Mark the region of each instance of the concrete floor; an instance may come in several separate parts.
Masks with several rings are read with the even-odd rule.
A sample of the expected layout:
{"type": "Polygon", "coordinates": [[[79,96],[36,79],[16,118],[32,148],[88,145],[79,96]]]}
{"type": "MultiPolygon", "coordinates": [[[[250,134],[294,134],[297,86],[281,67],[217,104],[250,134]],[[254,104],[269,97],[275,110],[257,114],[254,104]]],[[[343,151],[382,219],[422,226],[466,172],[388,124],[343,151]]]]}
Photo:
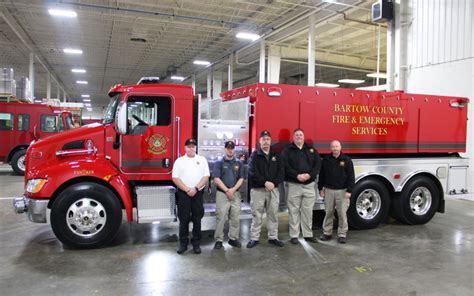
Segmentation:
{"type": "MultiPolygon", "coordinates": [[[[0,164],[0,295],[474,295],[474,258],[473,247],[474,225],[474,202],[466,200],[448,200],[446,214],[437,214],[430,223],[420,226],[406,226],[393,222],[370,231],[349,231],[348,245],[340,245],[333,241],[309,245],[303,241],[297,246],[287,244],[281,249],[267,244],[264,234],[261,239],[262,244],[253,249],[235,249],[224,243],[225,250],[213,250],[212,230],[204,231],[203,252],[200,256],[189,252],[180,256],[175,253],[177,225],[141,225],[123,223],[119,234],[110,247],[94,250],[68,250],[57,241],[48,224],[31,224],[24,215],[13,214],[11,197],[20,195],[23,190],[23,178],[13,175],[7,166],[0,164]]],[[[280,213],[280,238],[288,241],[287,214],[280,213]]],[[[245,243],[248,239],[249,219],[242,222],[242,236],[245,243]]]]}

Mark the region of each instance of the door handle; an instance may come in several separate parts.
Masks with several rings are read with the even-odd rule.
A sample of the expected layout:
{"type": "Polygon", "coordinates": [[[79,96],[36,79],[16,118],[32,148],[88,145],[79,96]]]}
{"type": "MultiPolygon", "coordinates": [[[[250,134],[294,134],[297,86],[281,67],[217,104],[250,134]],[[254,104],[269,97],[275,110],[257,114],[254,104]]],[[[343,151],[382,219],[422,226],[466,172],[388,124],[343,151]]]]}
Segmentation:
{"type": "Polygon", "coordinates": [[[169,158],[165,158],[162,160],[162,164],[163,168],[169,168],[170,166],[170,160],[169,158]]]}
{"type": "Polygon", "coordinates": [[[176,118],[177,132],[177,153],[178,159],[181,155],[180,154],[180,146],[181,148],[180,139],[180,117],[177,116],[176,118]]]}

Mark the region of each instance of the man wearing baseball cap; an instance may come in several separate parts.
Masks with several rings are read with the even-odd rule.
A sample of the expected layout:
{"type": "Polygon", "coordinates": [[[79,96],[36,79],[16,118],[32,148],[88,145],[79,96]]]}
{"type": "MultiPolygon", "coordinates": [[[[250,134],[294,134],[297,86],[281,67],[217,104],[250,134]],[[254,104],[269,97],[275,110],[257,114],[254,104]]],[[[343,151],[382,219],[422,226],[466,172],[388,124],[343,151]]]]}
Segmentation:
{"type": "Polygon", "coordinates": [[[252,248],[258,245],[262,224],[262,216],[265,211],[267,216],[268,243],[283,248],[283,242],[278,239],[278,225],[277,214],[279,203],[279,194],[278,185],[284,181],[284,164],[279,154],[271,149],[271,136],[269,131],[265,130],[261,132],[259,140],[259,147],[251,155],[249,163],[249,179],[251,190],[250,194],[251,198],[252,221],[251,226],[251,240],[247,243],[247,248],[252,248]]]}
{"type": "Polygon", "coordinates": [[[193,221],[192,240],[191,238],[194,254],[201,254],[200,242],[201,238],[201,220],[204,214],[203,197],[203,190],[210,176],[207,160],[203,157],[196,154],[197,141],[191,138],[186,140],[185,145],[185,155],[177,159],[174,164],[172,172],[172,179],[177,187],[176,197],[178,209],[179,227],[179,245],[177,251],[178,254],[182,254],[188,249],[189,237],[189,222],[193,221]]]}
{"type": "Polygon", "coordinates": [[[244,180],[243,164],[235,157],[235,144],[231,141],[226,141],[224,146],[225,156],[220,160],[215,163],[213,172],[214,180],[217,186],[216,199],[216,228],[214,237],[216,241],[214,248],[219,249],[223,248],[224,228],[226,222],[229,217],[229,239],[228,244],[234,247],[240,248],[241,244],[239,240],[240,230],[240,222],[241,196],[239,190],[244,180]]]}

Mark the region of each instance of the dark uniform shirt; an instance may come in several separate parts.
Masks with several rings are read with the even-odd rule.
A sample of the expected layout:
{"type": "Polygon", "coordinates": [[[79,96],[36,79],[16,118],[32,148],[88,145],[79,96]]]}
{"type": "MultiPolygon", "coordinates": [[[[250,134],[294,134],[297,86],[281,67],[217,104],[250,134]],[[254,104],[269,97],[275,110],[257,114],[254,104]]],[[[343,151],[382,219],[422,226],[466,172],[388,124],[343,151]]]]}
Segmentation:
{"type": "Polygon", "coordinates": [[[302,184],[308,184],[314,181],[319,173],[321,166],[321,160],[318,151],[305,143],[301,149],[297,147],[293,142],[284,150],[283,155],[284,160],[285,164],[285,180],[290,182],[301,183],[297,178],[298,174],[308,173],[311,178],[302,184]]]}
{"type": "Polygon", "coordinates": [[[268,155],[263,152],[261,147],[253,152],[250,157],[249,164],[249,182],[251,188],[261,188],[265,187],[265,182],[269,181],[273,183],[276,187],[283,182],[284,178],[284,163],[281,158],[280,154],[276,152],[271,149],[268,155]]]}
{"type": "Polygon", "coordinates": [[[320,191],[323,187],[336,190],[345,189],[351,193],[355,183],[354,168],[352,161],[347,155],[341,153],[337,159],[332,154],[325,157],[322,162],[322,166],[319,178],[318,187],[320,191]]]}
{"type": "MultiPolygon", "coordinates": [[[[231,160],[229,160],[224,157],[220,160],[214,164],[213,176],[220,178],[223,183],[224,183],[226,187],[230,188],[234,187],[239,179],[244,178],[243,165],[238,159],[234,158],[231,160]]],[[[223,191],[218,187],[216,188],[220,191],[223,191]]]]}

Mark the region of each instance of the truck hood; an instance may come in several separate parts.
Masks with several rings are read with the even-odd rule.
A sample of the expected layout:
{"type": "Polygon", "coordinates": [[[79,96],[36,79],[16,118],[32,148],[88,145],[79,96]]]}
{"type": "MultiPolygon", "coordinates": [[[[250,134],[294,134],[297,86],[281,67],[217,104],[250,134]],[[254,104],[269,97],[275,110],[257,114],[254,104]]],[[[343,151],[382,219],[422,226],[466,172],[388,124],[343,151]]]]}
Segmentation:
{"type": "Polygon", "coordinates": [[[103,153],[104,142],[104,134],[105,126],[100,123],[93,123],[74,129],[70,130],[39,140],[31,145],[28,149],[26,157],[26,169],[25,180],[28,180],[38,174],[36,168],[41,165],[55,165],[56,162],[67,161],[72,158],[66,157],[63,158],[56,156],[56,152],[60,150],[71,149],[86,149],[77,145],[82,141],[86,142],[91,139],[93,144],[98,150],[96,154],[103,153]]]}

